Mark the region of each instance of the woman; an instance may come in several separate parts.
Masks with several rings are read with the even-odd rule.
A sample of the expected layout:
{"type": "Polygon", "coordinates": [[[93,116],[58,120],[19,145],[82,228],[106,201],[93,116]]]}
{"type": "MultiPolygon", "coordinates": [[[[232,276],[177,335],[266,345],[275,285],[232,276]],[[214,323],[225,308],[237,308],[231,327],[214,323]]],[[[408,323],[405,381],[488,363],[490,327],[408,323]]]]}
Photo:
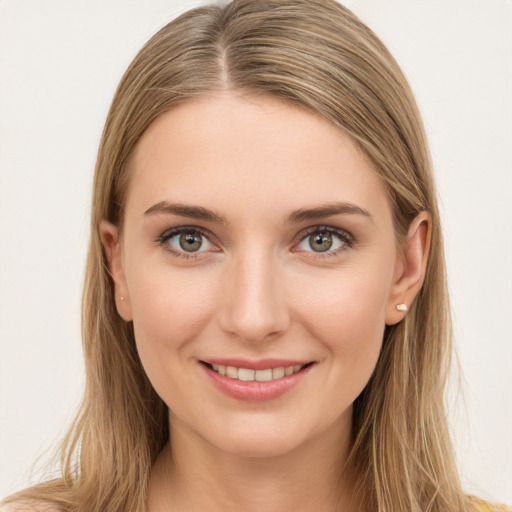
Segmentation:
{"type": "Polygon", "coordinates": [[[484,504],[463,494],[455,467],[443,407],[444,382],[451,351],[441,232],[427,145],[414,99],[398,66],[374,34],[345,8],[326,1],[250,1],[190,11],[158,32],[139,53],[122,80],[108,116],[97,161],[83,319],[87,385],[83,407],[64,445],[63,477],[14,495],[7,511],[53,506],[57,510],[319,510],[441,511],[484,510],[484,504]]]}

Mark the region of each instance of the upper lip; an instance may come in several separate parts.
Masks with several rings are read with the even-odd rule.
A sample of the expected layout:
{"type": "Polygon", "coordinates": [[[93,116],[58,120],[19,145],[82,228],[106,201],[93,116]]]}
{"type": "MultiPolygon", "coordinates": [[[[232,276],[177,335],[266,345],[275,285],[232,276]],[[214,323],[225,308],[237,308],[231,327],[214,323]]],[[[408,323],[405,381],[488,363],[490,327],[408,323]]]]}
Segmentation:
{"type": "Polygon", "coordinates": [[[232,366],[232,367],[258,370],[271,369],[283,367],[287,367],[300,365],[303,366],[312,362],[311,360],[279,359],[274,358],[270,359],[251,360],[240,358],[210,358],[200,360],[204,363],[227,366],[232,366]]]}

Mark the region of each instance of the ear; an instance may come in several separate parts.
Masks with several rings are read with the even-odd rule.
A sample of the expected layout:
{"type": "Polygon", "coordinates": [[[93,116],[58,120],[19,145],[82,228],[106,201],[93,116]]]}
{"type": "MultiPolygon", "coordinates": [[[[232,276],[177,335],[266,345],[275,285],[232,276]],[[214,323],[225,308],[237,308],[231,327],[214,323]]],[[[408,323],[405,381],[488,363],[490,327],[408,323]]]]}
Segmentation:
{"type": "Polygon", "coordinates": [[[114,297],[118,313],[127,322],[133,319],[131,304],[126,281],[123,266],[120,236],[118,227],[105,220],[101,220],[99,226],[99,233],[107,257],[109,272],[113,281],[114,287],[114,297]]]}
{"type": "Polygon", "coordinates": [[[423,211],[417,215],[411,224],[408,231],[407,240],[404,246],[398,254],[393,283],[391,289],[386,308],[386,325],[393,325],[402,320],[407,313],[403,310],[398,310],[396,305],[403,304],[409,307],[420,290],[423,284],[425,276],[430,244],[431,228],[431,222],[429,212],[423,211]]]}

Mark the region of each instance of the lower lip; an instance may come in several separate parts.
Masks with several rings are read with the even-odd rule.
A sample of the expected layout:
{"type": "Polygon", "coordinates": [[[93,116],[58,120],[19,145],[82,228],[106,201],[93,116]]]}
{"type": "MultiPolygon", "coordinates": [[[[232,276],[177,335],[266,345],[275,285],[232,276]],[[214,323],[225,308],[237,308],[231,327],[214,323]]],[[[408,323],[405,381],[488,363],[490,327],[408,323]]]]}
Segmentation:
{"type": "Polygon", "coordinates": [[[309,365],[298,372],[292,375],[269,381],[243,381],[224,376],[214,371],[202,363],[199,363],[203,370],[214,385],[225,394],[238,400],[257,402],[274,400],[291,390],[303,379],[314,365],[309,365]]]}

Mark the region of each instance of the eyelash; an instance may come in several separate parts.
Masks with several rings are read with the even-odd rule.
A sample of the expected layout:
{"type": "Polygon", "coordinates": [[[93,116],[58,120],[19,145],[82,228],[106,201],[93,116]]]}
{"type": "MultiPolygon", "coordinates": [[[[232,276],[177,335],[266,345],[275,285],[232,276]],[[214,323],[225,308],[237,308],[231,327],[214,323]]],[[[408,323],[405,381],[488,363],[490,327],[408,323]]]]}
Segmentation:
{"type": "Polygon", "coordinates": [[[182,226],[165,231],[158,239],[157,242],[164,247],[164,249],[168,251],[175,256],[183,258],[187,260],[200,258],[206,250],[198,253],[188,253],[184,251],[178,251],[172,248],[168,242],[174,237],[183,233],[200,235],[202,237],[206,239],[211,243],[210,239],[214,237],[211,234],[195,226],[182,226]]]}
{"type": "Polygon", "coordinates": [[[346,249],[354,247],[356,240],[352,234],[345,230],[324,225],[318,225],[310,227],[298,234],[294,241],[294,245],[304,241],[312,235],[316,233],[328,233],[338,238],[343,243],[343,247],[333,250],[328,250],[324,252],[306,251],[305,252],[309,253],[316,259],[337,256],[346,249]]]}
{"type": "MultiPolygon", "coordinates": [[[[312,254],[315,259],[336,256],[348,248],[352,248],[355,244],[356,240],[354,236],[345,230],[324,225],[316,225],[302,231],[296,236],[293,242],[294,246],[302,242],[315,233],[328,233],[336,237],[343,243],[342,247],[332,251],[328,250],[324,252],[304,251],[312,254]]],[[[196,234],[206,239],[213,244],[210,239],[214,237],[210,233],[198,227],[192,226],[181,226],[166,231],[159,236],[157,243],[162,246],[173,255],[188,260],[201,258],[206,251],[188,253],[185,251],[178,251],[172,248],[168,242],[175,236],[185,233],[196,234]]]]}

